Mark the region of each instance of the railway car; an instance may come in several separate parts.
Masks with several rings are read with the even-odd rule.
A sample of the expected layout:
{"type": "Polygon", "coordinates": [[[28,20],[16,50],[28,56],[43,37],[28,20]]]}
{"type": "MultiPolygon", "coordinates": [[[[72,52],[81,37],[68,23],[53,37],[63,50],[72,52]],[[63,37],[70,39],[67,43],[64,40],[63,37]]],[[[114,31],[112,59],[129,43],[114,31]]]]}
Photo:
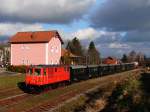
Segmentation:
{"type": "Polygon", "coordinates": [[[111,64],[113,65],[109,65],[109,73],[111,74],[116,73],[115,68],[116,64],[111,64]]]}
{"type": "Polygon", "coordinates": [[[72,81],[76,81],[85,80],[89,78],[89,76],[87,70],[87,66],[80,65],[76,66],[78,65],[74,66],[70,66],[70,80],[72,81]]]}
{"type": "Polygon", "coordinates": [[[100,71],[102,75],[108,75],[109,73],[109,65],[103,64],[101,65],[100,66],[100,71]]]}
{"type": "Polygon", "coordinates": [[[134,63],[128,63],[124,64],[124,65],[126,69],[126,71],[129,70],[133,70],[131,69],[135,68],[134,63]]]}
{"type": "Polygon", "coordinates": [[[97,65],[88,65],[87,68],[87,73],[89,78],[92,78],[100,76],[100,67],[97,65]]]}

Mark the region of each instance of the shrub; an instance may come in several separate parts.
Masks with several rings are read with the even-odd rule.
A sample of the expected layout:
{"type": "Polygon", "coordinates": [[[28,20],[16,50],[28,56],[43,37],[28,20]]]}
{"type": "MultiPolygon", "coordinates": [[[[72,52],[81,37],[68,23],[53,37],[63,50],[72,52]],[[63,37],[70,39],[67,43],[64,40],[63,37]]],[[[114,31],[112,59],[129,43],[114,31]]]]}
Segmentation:
{"type": "Polygon", "coordinates": [[[10,65],[6,67],[6,70],[9,71],[14,72],[25,73],[26,71],[26,66],[24,65],[16,66],[10,65]]]}
{"type": "Polygon", "coordinates": [[[134,112],[139,112],[136,110],[140,110],[141,111],[143,107],[142,103],[144,102],[143,99],[143,90],[142,92],[141,87],[142,83],[137,77],[131,76],[129,77],[124,81],[116,86],[116,87],[112,93],[112,94],[109,98],[109,103],[107,107],[109,107],[105,110],[112,110],[116,112],[125,112],[129,111],[134,112]]]}

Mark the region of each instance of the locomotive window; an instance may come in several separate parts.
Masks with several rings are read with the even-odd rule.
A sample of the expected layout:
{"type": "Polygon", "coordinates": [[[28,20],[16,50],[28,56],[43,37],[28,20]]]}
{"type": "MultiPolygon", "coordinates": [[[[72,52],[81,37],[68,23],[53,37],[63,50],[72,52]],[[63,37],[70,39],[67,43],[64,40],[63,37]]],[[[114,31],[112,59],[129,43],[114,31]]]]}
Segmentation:
{"type": "Polygon", "coordinates": [[[68,68],[64,67],[64,70],[67,71],[67,69],[68,68]]]}
{"type": "Polygon", "coordinates": [[[94,67],[93,72],[96,72],[97,70],[97,68],[95,68],[94,67]]]}
{"type": "Polygon", "coordinates": [[[67,71],[69,71],[69,67],[67,67],[67,71]]]}
{"type": "Polygon", "coordinates": [[[63,68],[66,70],[64,71],[69,71],[69,68],[67,67],[63,68]]]}
{"type": "Polygon", "coordinates": [[[42,74],[46,75],[46,69],[44,69],[44,73],[42,74]]]}
{"type": "Polygon", "coordinates": [[[38,69],[35,69],[35,75],[40,75],[40,71],[42,70],[38,69]]]}
{"type": "Polygon", "coordinates": [[[55,72],[57,72],[57,68],[55,68],[55,72]]]}
{"type": "Polygon", "coordinates": [[[32,68],[28,69],[28,74],[32,75],[33,74],[33,70],[31,69],[32,68]]]}
{"type": "Polygon", "coordinates": [[[79,72],[84,73],[84,69],[82,67],[79,71],[79,72]]]}

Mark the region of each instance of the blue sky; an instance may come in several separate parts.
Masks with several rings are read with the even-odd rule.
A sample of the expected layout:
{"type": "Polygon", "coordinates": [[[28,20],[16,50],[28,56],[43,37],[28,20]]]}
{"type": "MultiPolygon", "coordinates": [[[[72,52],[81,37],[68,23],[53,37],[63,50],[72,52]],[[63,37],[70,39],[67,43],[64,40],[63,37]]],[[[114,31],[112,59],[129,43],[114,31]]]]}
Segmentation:
{"type": "Polygon", "coordinates": [[[28,31],[51,30],[58,30],[64,40],[70,40],[76,36],[80,39],[84,47],[87,47],[90,41],[94,41],[97,48],[100,52],[103,57],[110,56],[121,57],[125,53],[129,53],[132,49],[138,52],[142,52],[148,56],[150,56],[150,12],[149,14],[150,6],[150,0],[124,0],[126,1],[118,0],[83,0],[79,1],[75,0],[54,0],[37,0],[1,0],[0,9],[0,41],[3,42],[3,41],[7,42],[9,37],[20,31],[28,31]]]}

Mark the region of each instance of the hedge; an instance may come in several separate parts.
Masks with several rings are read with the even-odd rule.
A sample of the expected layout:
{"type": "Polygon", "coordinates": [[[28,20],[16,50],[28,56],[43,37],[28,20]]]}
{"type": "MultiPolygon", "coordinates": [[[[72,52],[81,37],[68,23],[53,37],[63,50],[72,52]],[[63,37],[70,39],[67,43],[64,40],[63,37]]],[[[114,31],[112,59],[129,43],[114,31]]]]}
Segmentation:
{"type": "Polygon", "coordinates": [[[24,65],[16,66],[10,65],[6,67],[6,70],[9,71],[14,72],[25,73],[26,71],[26,66],[24,65]]]}

